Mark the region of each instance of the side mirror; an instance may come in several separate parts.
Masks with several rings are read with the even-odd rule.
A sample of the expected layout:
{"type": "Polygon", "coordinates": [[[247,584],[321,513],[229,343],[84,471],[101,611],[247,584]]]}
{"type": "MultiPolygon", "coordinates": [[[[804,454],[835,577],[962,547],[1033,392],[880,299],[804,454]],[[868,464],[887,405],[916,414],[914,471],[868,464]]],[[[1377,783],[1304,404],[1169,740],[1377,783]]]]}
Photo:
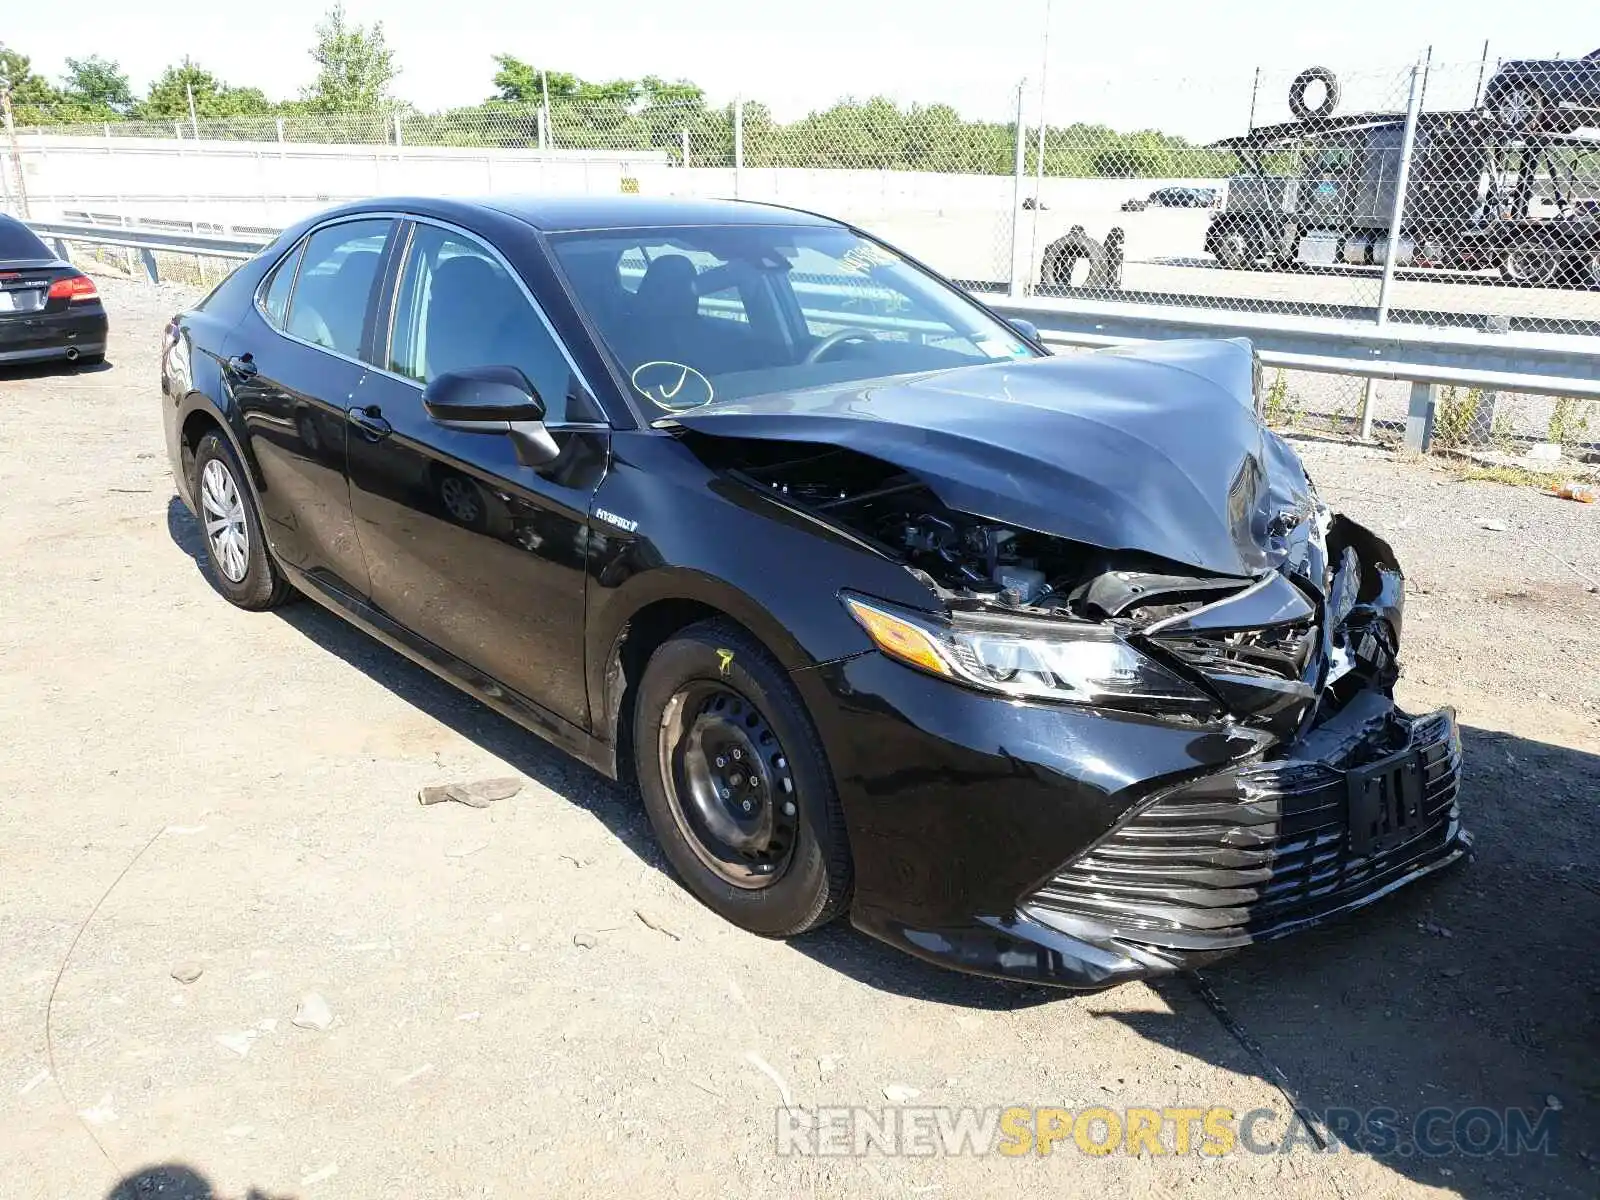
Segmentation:
{"type": "Polygon", "coordinates": [[[1037,327],[1030,321],[1020,318],[1012,318],[1007,321],[1013,329],[1026,339],[1035,344],[1040,344],[1040,333],[1037,327]]]}
{"type": "Polygon", "coordinates": [[[435,423],[448,428],[477,433],[506,434],[513,440],[520,463],[534,468],[552,462],[561,451],[544,425],[545,407],[532,384],[518,368],[510,366],[482,366],[440,374],[428,383],[421,394],[424,409],[435,423]]]}

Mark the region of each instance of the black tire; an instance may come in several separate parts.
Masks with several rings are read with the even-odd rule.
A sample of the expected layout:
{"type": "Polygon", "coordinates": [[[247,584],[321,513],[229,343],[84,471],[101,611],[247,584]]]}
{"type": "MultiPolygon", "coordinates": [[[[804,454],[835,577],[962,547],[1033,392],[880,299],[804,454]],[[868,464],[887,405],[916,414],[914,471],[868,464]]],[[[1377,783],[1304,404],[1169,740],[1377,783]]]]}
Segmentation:
{"type": "Polygon", "coordinates": [[[294,596],[294,590],[278,569],[267,550],[260,520],[245,472],[231,444],[214,429],[202,437],[195,453],[192,487],[208,564],[213,581],[219,590],[231,603],[246,610],[261,611],[281,606],[294,596]],[[225,564],[211,535],[207,532],[208,510],[203,488],[208,477],[207,467],[213,463],[226,474],[238,498],[245,532],[242,574],[225,564]]]}
{"type": "Polygon", "coordinates": [[[633,754],[644,804],[658,840],[677,877],[703,904],[738,927],[765,937],[787,938],[818,927],[838,916],[850,902],[853,872],[842,811],[822,743],[788,675],[757,640],[729,620],[701,621],[679,632],[655,651],[642,675],[633,714],[633,754]],[[758,809],[753,821],[768,816],[759,809],[762,794],[771,796],[770,820],[792,799],[795,812],[787,818],[789,847],[783,862],[767,867],[757,860],[754,870],[769,870],[764,878],[751,874],[741,886],[728,878],[745,864],[719,868],[707,862],[730,857],[725,847],[699,829],[693,815],[699,812],[687,781],[691,753],[700,753],[706,767],[711,733],[698,743],[686,725],[686,708],[699,693],[715,697],[700,714],[709,723],[724,719],[710,708],[727,693],[737,727],[751,718],[771,762],[783,767],[779,779],[764,773],[762,785],[748,781],[758,809]]]}
{"type": "Polygon", "coordinates": [[[1288,101],[1291,112],[1297,120],[1303,121],[1331,117],[1336,109],[1341,97],[1340,85],[1333,71],[1325,67],[1318,66],[1306,69],[1296,76],[1290,87],[1288,101]],[[1324,88],[1323,100],[1314,108],[1308,105],[1305,98],[1310,86],[1320,82],[1324,88]]]}

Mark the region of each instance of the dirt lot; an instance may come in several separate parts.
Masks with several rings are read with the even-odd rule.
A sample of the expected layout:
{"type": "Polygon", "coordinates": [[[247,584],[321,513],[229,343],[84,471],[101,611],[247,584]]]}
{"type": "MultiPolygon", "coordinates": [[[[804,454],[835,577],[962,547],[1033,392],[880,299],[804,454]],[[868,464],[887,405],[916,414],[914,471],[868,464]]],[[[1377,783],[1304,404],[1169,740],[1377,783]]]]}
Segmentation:
{"type": "Polygon", "coordinates": [[[747,937],[701,909],[665,875],[636,800],[309,604],[252,616],[223,603],[200,570],[198,529],[173,497],[159,434],[155,339],[185,293],[110,279],[111,367],[0,375],[0,746],[0,1174],[8,1197],[202,1196],[138,1174],[155,1163],[181,1164],[224,1195],[379,1197],[687,1195],[720,1197],[1073,1195],[1590,1197],[1600,1192],[1600,901],[1595,844],[1600,748],[1600,510],[1323,442],[1303,447],[1322,488],[1341,506],[1390,533],[1411,574],[1405,700],[1414,708],[1454,702],[1465,723],[1466,815],[1479,838],[1476,861],[1333,927],[1251,951],[1204,972],[1229,1021],[1186,979],[1083,997],[964,978],[923,966],[839,926],[788,945],[747,937]],[[1272,1108],[1257,1137],[1274,1141],[1295,1096],[1306,1109],[1390,1107],[1403,1128],[1426,1107],[1557,1110],[1554,1155],[1426,1157],[1320,1153],[1089,1157],[1065,1143],[1048,1157],[779,1157],[775,1151],[776,1076],[796,1105],[916,1105],[1272,1108]],[[419,786],[510,772],[527,778],[523,793],[486,810],[416,804],[419,786]],[[308,991],[331,1007],[329,1029],[299,1029],[290,1020],[308,991]],[[203,969],[191,984],[172,978],[181,963],[203,969]]]}

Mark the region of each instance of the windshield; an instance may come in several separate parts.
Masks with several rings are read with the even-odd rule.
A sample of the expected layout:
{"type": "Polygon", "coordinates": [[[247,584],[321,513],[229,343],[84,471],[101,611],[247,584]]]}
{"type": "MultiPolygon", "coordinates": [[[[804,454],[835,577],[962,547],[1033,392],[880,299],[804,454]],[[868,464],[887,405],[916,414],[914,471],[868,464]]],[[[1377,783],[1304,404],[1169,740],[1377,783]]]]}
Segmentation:
{"type": "Polygon", "coordinates": [[[554,251],[579,301],[638,396],[663,413],[678,412],[716,400],[1035,356],[1035,352],[1008,326],[973,304],[947,284],[880,245],[843,228],[742,225],[578,232],[552,236],[554,251]]]}

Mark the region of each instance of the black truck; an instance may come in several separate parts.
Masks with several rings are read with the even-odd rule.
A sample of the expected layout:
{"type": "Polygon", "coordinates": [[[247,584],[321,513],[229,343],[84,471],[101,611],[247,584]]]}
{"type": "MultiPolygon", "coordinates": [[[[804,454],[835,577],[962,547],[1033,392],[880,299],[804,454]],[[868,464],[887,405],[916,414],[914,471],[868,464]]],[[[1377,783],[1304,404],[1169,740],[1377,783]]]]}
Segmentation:
{"type": "MultiPolygon", "coordinates": [[[[1485,111],[1468,110],[1420,114],[1395,258],[1397,266],[1497,273],[1510,285],[1600,289],[1600,137],[1558,131],[1510,129],[1485,111]]],[[[1204,247],[1224,268],[1377,267],[1386,263],[1407,119],[1404,113],[1367,113],[1342,116],[1319,116],[1260,128],[1213,146],[1237,154],[1243,170],[1230,180],[1225,203],[1209,224],[1204,247]]]]}

